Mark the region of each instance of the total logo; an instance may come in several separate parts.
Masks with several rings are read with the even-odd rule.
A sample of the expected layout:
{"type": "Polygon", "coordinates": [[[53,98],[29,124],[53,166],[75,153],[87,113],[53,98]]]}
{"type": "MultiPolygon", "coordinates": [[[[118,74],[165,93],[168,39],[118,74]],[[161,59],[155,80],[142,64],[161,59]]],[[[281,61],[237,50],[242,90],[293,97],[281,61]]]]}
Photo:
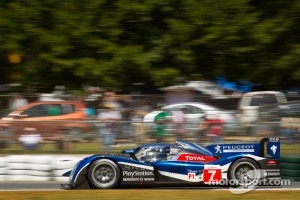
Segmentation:
{"type": "Polygon", "coordinates": [[[179,161],[189,161],[193,162],[191,161],[198,162],[211,162],[216,160],[216,158],[208,156],[195,154],[182,154],[176,159],[179,161]]]}

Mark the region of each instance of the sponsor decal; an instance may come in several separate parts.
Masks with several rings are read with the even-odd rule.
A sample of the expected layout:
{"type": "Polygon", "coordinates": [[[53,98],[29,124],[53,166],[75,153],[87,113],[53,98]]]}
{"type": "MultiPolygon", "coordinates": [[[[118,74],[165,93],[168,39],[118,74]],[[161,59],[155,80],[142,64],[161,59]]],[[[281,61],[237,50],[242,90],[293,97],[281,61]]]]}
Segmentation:
{"type": "Polygon", "coordinates": [[[154,173],[151,171],[123,171],[123,176],[131,177],[142,176],[154,176],[154,173]]]}
{"type": "Polygon", "coordinates": [[[220,182],[221,178],[221,169],[220,165],[204,165],[203,176],[203,182],[207,184],[208,183],[216,183],[220,182]]]}
{"type": "Polygon", "coordinates": [[[217,145],[215,148],[215,153],[230,153],[245,152],[250,153],[255,152],[254,145],[248,144],[240,144],[242,145],[236,144],[238,145],[221,145],[223,146],[217,145]]]}
{"type": "Polygon", "coordinates": [[[154,172],[149,170],[142,169],[135,166],[125,165],[121,165],[123,170],[122,173],[123,181],[126,182],[137,182],[137,181],[141,182],[145,182],[154,181],[154,172]]]}
{"type": "Polygon", "coordinates": [[[184,161],[199,162],[211,162],[216,160],[216,158],[208,156],[195,154],[182,154],[176,159],[179,161],[184,161]]]}
{"type": "Polygon", "coordinates": [[[195,180],[196,174],[197,173],[188,173],[188,179],[191,180],[195,180]]]}
{"type": "Polygon", "coordinates": [[[266,169],[266,176],[269,177],[280,177],[281,176],[280,171],[280,169],[266,169]]]}
{"type": "Polygon", "coordinates": [[[146,177],[147,178],[143,178],[143,181],[154,181],[154,178],[150,178],[146,177]]]}
{"type": "Polygon", "coordinates": [[[136,177],[131,177],[127,178],[123,177],[123,181],[140,181],[140,178],[136,177]]]}
{"type": "Polygon", "coordinates": [[[215,153],[222,153],[221,146],[219,145],[218,144],[215,148],[216,152],[215,150],[215,153]]]}
{"type": "Polygon", "coordinates": [[[278,138],[269,138],[269,141],[272,142],[279,142],[281,140],[278,138]]]}
{"type": "Polygon", "coordinates": [[[275,155],[278,147],[276,145],[272,145],[270,148],[270,149],[274,155],[275,155]]]}
{"type": "Polygon", "coordinates": [[[267,172],[267,176],[270,177],[268,176],[273,176],[280,177],[281,176],[280,172],[267,172]]]}

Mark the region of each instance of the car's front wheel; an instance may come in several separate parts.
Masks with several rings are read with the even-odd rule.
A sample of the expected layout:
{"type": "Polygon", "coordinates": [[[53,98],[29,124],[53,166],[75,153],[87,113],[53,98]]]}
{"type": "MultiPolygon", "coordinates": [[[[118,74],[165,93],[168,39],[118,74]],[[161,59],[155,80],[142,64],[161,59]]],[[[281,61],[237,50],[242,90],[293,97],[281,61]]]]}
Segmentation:
{"type": "Polygon", "coordinates": [[[228,173],[229,182],[231,186],[239,187],[240,186],[245,186],[245,187],[249,186],[253,186],[257,185],[259,181],[262,177],[262,170],[261,172],[260,167],[254,160],[247,158],[243,158],[235,161],[230,167],[228,173]]]}
{"type": "Polygon", "coordinates": [[[96,189],[109,189],[117,187],[120,181],[121,177],[121,172],[120,168],[116,163],[111,160],[107,159],[101,159],[93,162],[90,166],[88,170],[87,177],[88,175],[88,180],[91,186],[96,189]]]}

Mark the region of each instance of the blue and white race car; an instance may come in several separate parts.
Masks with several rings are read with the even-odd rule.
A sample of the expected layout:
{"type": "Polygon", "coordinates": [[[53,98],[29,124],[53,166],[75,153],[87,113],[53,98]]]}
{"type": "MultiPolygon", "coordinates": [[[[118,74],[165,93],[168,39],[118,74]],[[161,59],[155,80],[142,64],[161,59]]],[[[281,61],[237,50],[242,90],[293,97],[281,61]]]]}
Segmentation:
{"type": "Polygon", "coordinates": [[[119,154],[109,153],[89,156],[81,160],[75,165],[73,169],[62,175],[70,177],[68,183],[60,185],[64,189],[85,189],[89,188],[96,189],[101,189],[116,188],[124,186],[165,185],[181,185],[200,186],[206,184],[216,184],[222,181],[227,181],[231,184],[236,182],[236,186],[243,186],[245,179],[249,180],[262,179],[268,180],[273,179],[280,179],[280,166],[279,162],[280,152],[280,142],[279,138],[264,138],[258,143],[232,144],[214,144],[206,146],[202,146],[195,143],[179,140],[174,144],[156,143],[145,144],[133,149],[124,150],[119,154]]]}

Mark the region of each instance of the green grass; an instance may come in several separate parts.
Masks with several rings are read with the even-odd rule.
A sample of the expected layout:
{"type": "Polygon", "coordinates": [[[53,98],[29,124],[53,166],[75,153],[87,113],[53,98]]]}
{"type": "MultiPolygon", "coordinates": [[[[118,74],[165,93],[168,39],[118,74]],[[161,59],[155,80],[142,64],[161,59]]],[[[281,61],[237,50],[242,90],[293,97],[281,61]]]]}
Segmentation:
{"type": "Polygon", "coordinates": [[[201,190],[203,189],[195,190],[141,190],[100,190],[66,191],[12,191],[0,192],[0,200],[14,199],[15,200],[64,200],[68,199],[77,200],[83,200],[100,199],[107,200],[105,199],[114,200],[156,200],[160,199],[169,200],[176,200],[183,199],[187,200],[212,199],[226,200],[237,199],[247,200],[260,199],[262,198],[267,199],[299,199],[300,191],[252,191],[248,193],[236,195],[231,193],[228,191],[223,191],[201,190]]]}
{"type": "MultiPolygon", "coordinates": [[[[14,144],[10,147],[5,149],[0,149],[0,155],[11,154],[95,154],[102,153],[103,151],[101,147],[101,144],[97,141],[86,141],[84,142],[76,143],[71,149],[65,150],[59,150],[54,143],[45,143],[40,146],[39,150],[23,150],[18,144],[14,144]]],[[[294,144],[283,144],[285,143],[281,144],[281,155],[298,154],[300,154],[300,143],[294,144]]],[[[123,149],[133,148],[133,146],[121,146],[117,147],[111,148],[111,152],[119,152],[123,149]]]]}

